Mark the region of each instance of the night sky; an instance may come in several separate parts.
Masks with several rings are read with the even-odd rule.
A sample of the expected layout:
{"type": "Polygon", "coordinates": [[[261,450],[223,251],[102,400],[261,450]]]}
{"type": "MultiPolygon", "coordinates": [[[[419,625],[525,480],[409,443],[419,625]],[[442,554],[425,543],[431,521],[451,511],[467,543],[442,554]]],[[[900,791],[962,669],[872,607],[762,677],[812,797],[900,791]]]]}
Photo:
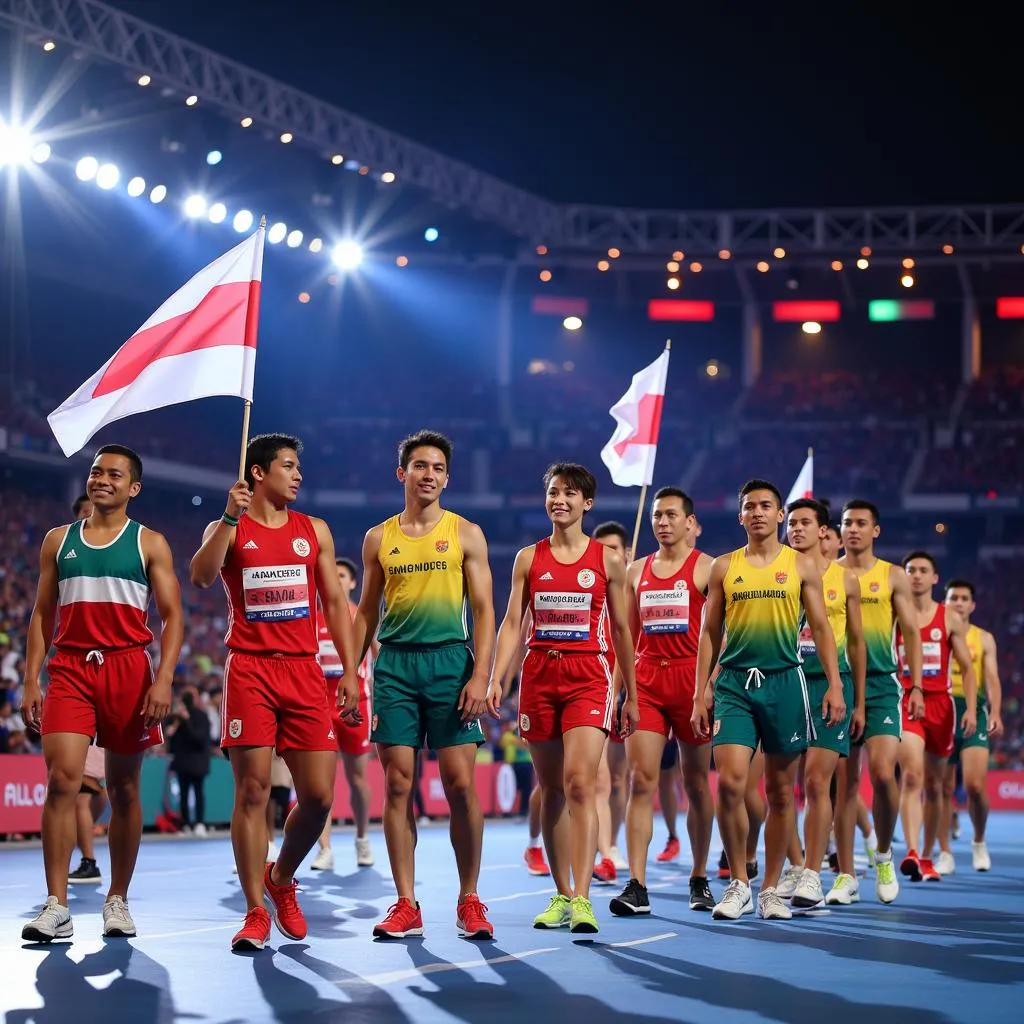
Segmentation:
{"type": "Polygon", "coordinates": [[[119,7],[323,98],[387,128],[555,200],[689,209],[837,205],[967,204],[1021,201],[1019,56],[1010,51],[1016,35],[997,7],[974,3],[953,18],[921,5],[886,5],[884,15],[855,15],[853,5],[744,3],[681,5],[654,4],[409,2],[402,0],[111,0],[119,7]]]}

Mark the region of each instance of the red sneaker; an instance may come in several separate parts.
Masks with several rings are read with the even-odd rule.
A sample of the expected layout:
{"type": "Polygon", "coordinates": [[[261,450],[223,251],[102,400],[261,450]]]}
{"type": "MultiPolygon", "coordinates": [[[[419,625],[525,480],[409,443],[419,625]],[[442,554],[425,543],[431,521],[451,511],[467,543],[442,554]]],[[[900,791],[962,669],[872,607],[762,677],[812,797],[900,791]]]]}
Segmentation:
{"type": "Polygon", "coordinates": [[[543,849],[539,847],[528,847],[525,851],[524,857],[529,875],[538,876],[550,876],[550,869],[545,860],[543,849]]]}
{"type": "Polygon", "coordinates": [[[487,908],[480,900],[476,893],[472,893],[460,900],[458,905],[457,920],[457,930],[461,937],[477,939],[492,939],[494,930],[491,924],[486,917],[487,908]]]}
{"type": "Polygon", "coordinates": [[[921,858],[919,862],[921,878],[924,881],[934,882],[941,881],[942,877],[935,868],[932,859],[926,858],[921,858]]]}
{"type": "Polygon", "coordinates": [[[294,879],[288,885],[279,885],[272,882],[271,876],[275,861],[266,864],[264,880],[265,891],[273,907],[273,919],[279,930],[287,937],[294,940],[301,940],[307,936],[307,923],[296,898],[297,883],[294,879]]]}
{"type": "Polygon", "coordinates": [[[617,871],[613,861],[609,858],[603,858],[593,870],[593,877],[604,884],[614,884],[617,878],[617,871]]]}
{"type": "Polygon", "coordinates": [[[900,873],[917,883],[922,880],[921,863],[917,851],[910,848],[900,865],[900,873]]]}
{"type": "Polygon", "coordinates": [[[681,847],[678,838],[672,837],[667,840],[665,848],[656,858],[657,861],[663,863],[674,860],[679,856],[681,847]]]}
{"type": "Polygon", "coordinates": [[[396,903],[390,907],[387,915],[383,921],[374,927],[373,936],[379,938],[403,938],[413,936],[422,936],[424,931],[420,906],[418,902],[414,904],[406,898],[402,897],[398,899],[396,903]]]}
{"type": "Polygon", "coordinates": [[[247,951],[262,950],[269,939],[271,923],[269,914],[264,907],[255,907],[247,912],[244,923],[241,929],[232,939],[231,948],[236,951],[247,951]]]}

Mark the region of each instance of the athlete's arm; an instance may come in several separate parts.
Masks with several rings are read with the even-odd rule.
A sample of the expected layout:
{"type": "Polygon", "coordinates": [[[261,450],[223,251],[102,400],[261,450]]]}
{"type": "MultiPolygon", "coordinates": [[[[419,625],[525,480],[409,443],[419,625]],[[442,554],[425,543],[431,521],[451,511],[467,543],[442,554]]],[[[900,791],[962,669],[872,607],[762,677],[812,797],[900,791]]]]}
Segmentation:
{"type": "Polygon", "coordinates": [[[838,658],[835,640],[828,622],[821,577],[816,564],[808,554],[796,553],[796,566],[801,579],[801,598],[808,626],[814,638],[817,654],[828,680],[828,687],[822,701],[821,714],[829,728],[840,724],[846,719],[846,709],[838,663],[838,658]]]}
{"type": "MultiPolygon", "coordinates": [[[[626,596],[628,611],[628,622],[631,640],[631,650],[635,652],[642,628],[637,590],[645,559],[633,560],[627,567],[626,582],[626,596]]],[[[617,657],[613,674],[613,689],[616,695],[620,693],[624,685],[624,680],[617,657]]]]}
{"type": "Polygon", "coordinates": [[[524,615],[529,597],[529,575],[536,547],[532,545],[518,551],[513,568],[511,589],[507,609],[498,632],[491,678],[492,702],[494,698],[494,690],[498,688],[497,703],[501,701],[500,688],[516,656],[519,645],[524,615]]]}
{"type": "Polygon", "coordinates": [[[161,619],[160,660],[155,679],[146,696],[142,712],[147,729],[161,722],[170,711],[174,674],[184,637],[184,625],[179,582],[175,573],[171,550],[164,536],[145,528],[141,536],[141,549],[155,603],[161,619]]]}
{"type": "Polygon", "coordinates": [[[37,729],[41,720],[42,698],[39,677],[44,660],[52,644],[56,622],[59,599],[58,576],[56,558],[67,531],[67,525],[49,531],[44,538],[40,551],[37,593],[28,629],[24,676],[23,697],[21,712],[27,727],[37,729]]]}
{"type": "Polygon", "coordinates": [[[252,494],[247,483],[239,480],[229,491],[224,517],[208,525],[204,532],[202,544],[190,562],[190,579],[194,586],[204,589],[212,585],[217,579],[230,554],[234,542],[235,528],[227,519],[238,520],[248,509],[251,503],[252,494]]]}
{"type": "Polygon", "coordinates": [[[975,733],[977,725],[976,718],[978,682],[973,666],[969,649],[966,642],[966,629],[963,619],[953,609],[946,607],[945,612],[946,629],[949,639],[952,655],[956,660],[960,668],[966,707],[961,723],[965,737],[970,737],[975,733]]]}
{"type": "Polygon", "coordinates": [[[383,533],[383,524],[371,528],[365,535],[362,550],[363,567],[362,586],[359,603],[353,623],[354,647],[357,663],[361,662],[377,632],[380,616],[380,608],[384,590],[384,571],[379,559],[380,544],[383,533]]]}
{"type": "Polygon", "coordinates": [[[1001,685],[998,668],[996,642],[992,633],[982,630],[983,671],[985,679],[986,694],[989,704],[989,736],[998,737],[1003,731],[1003,724],[1001,720],[1001,685]]]}
{"type": "Polygon", "coordinates": [[[620,723],[620,735],[627,737],[635,731],[639,719],[634,661],[634,647],[629,622],[628,601],[635,605],[635,597],[629,598],[626,591],[627,573],[625,563],[618,553],[605,546],[603,556],[607,580],[606,601],[610,615],[612,642],[616,657],[616,667],[621,673],[626,690],[626,698],[622,709],[620,723]]]}
{"type": "Polygon", "coordinates": [[[458,706],[464,721],[476,720],[489,710],[494,718],[500,718],[500,692],[492,693],[489,685],[495,642],[495,617],[493,605],[493,587],[485,536],[479,526],[464,520],[459,520],[459,539],[463,552],[463,571],[473,618],[473,643],[475,663],[472,675],[460,695],[458,706]]]}
{"type": "Polygon", "coordinates": [[[362,720],[359,705],[359,684],[357,669],[361,659],[356,659],[354,651],[352,616],[350,611],[348,595],[343,592],[336,568],[336,552],[332,532],[322,519],[312,517],[311,522],[317,537],[318,549],[315,567],[316,585],[326,624],[342,663],[343,673],[338,682],[336,701],[342,716],[358,724],[362,720]]]}
{"type": "Polygon", "coordinates": [[[702,552],[698,557],[693,570],[693,579],[695,588],[703,594],[707,594],[711,571],[715,560],[709,555],[702,552]]]}
{"type": "Polygon", "coordinates": [[[915,614],[907,575],[901,567],[893,565],[890,569],[891,598],[894,615],[899,625],[904,645],[904,654],[910,673],[912,685],[908,698],[907,709],[910,719],[919,719],[924,717],[924,701],[921,680],[922,655],[920,633],[915,614]]]}
{"type": "Polygon", "coordinates": [[[720,654],[725,621],[725,601],[724,580],[729,560],[728,555],[713,560],[707,586],[707,600],[704,607],[699,638],[693,712],[691,718],[691,723],[697,735],[703,738],[709,733],[708,709],[704,694],[711,689],[712,671],[717,665],[720,654]]]}
{"type": "Polygon", "coordinates": [[[863,634],[860,585],[856,574],[849,570],[844,570],[844,587],[846,599],[846,608],[847,656],[850,664],[854,685],[854,698],[855,702],[850,725],[850,739],[857,740],[864,729],[866,709],[866,646],[863,634]]]}

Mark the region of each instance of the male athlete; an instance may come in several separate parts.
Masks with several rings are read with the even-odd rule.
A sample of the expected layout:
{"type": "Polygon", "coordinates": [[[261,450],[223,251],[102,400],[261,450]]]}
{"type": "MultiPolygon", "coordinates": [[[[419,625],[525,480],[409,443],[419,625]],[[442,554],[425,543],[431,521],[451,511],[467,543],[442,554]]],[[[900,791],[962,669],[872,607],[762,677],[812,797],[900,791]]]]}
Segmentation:
{"type": "MultiPolygon", "coordinates": [[[[907,667],[911,686],[906,702],[907,717],[916,720],[925,714],[921,685],[921,642],[907,577],[902,568],[876,557],[873,546],[881,531],[878,507],[863,499],[852,499],[843,506],[841,536],[845,553],[839,564],[855,573],[860,583],[862,624],[867,655],[865,685],[865,726],[860,740],[867,747],[869,769],[874,795],[872,811],[877,838],[876,869],[876,895],[881,903],[892,903],[900,893],[891,848],[899,806],[899,790],[895,776],[903,720],[902,687],[896,673],[894,627],[898,621],[904,640],[907,667]]],[[[859,789],[860,757],[855,755],[847,760],[847,794],[855,793],[859,789]]]]}
{"type": "Polygon", "coordinates": [[[229,601],[228,655],[225,663],[221,745],[230,757],[236,787],[231,829],[236,866],[248,907],[243,927],[232,939],[233,950],[262,950],[270,936],[270,917],[263,902],[269,898],[278,930],[296,942],[307,935],[307,923],[297,900],[294,873],[319,838],[333,802],[337,741],[332,723],[332,709],[318,660],[317,597],[345,670],[335,697],[342,717],[358,724],[359,699],[348,602],[338,580],[333,536],[324,522],[288,508],[297,498],[302,479],[299,460],[301,440],[283,433],[253,436],[246,448],[245,477],[231,488],[223,517],[206,528],[202,545],[190,563],[192,584],[205,589],[221,577],[229,601]],[[268,840],[266,810],[270,791],[272,758],[275,748],[290,769],[297,800],[286,822],[277,861],[267,861],[268,840]]]}
{"type": "MultiPolygon", "coordinates": [[[[978,684],[966,642],[966,624],[954,609],[933,599],[933,590],[939,580],[937,562],[927,551],[913,551],[905,557],[903,566],[909,580],[914,612],[921,637],[921,678],[925,708],[924,716],[911,718],[904,703],[903,735],[900,749],[902,822],[907,852],[900,866],[901,873],[915,881],[941,881],[929,856],[938,831],[943,781],[957,730],[956,709],[951,690],[950,669],[951,655],[961,670],[966,701],[959,725],[963,735],[968,739],[975,734],[978,684]],[[924,844],[920,845],[922,818],[922,788],[924,793],[924,844]]],[[[913,688],[901,632],[897,629],[897,648],[904,689],[913,688]]]]}
{"type": "Polygon", "coordinates": [[[663,487],[655,493],[650,520],[659,545],[655,554],[634,562],[627,573],[631,633],[636,649],[635,666],[639,713],[638,729],[625,741],[632,782],[627,811],[627,842],[631,876],[623,892],[609,903],[613,915],[626,916],[651,911],[646,883],[646,863],[653,830],[653,799],[658,787],[666,741],[678,746],[688,803],[687,824],[693,859],[689,883],[689,909],[711,911],[716,904],[707,879],[707,861],[714,819],[714,806],[708,781],[711,756],[710,737],[696,735],[691,724],[699,631],[712,560],[689,543],[694,516],[692,499],[677,487],[663,487]]]}
{"type": "Polygon", "coordinates": [[[754,910],[744,859],[749,829],[744,801],[752,755],[760,742],[765,754],[765,779],[769,810],[765,831],[765,870],[757,908],[763,919],[790,919],[793,913],[776,892],[794,824],[794,783],[799,757],[820,728],[839,728],[847,714],[834,637],[826,613],[820,572],[811,558],[779,543],[778,530],[784,516],[780,492],[772,483],[757,479],[746,482],[739,494],[739,520],[747,535],[747,546],[713,560],[699,645],[692,724],[697,737],[709,736],[709,714],[704,695],[717,662],[721,669],[713,684],[714,708],[713,746],[718,776],[718,821],[733,879],[711,914],[717,919],[737,919],[754,910]],[[828,681],[821,704],[811,708],[798,654],[799,621],[802,606],[828,681]],[[723,629],[728,636],[722,653],[723,629]]]}
{"type": "Polygon", "coordinates": [[[404,510],[367,532],[363,546],[363,587],[355,624],[357,653],[364,657],[375,634],[381,647],[374,669],[372,734],[385,775],[384,831],[398,899],[372,933],[379,939],[423,935],[423,922],[414,886],[416,834],[413,801],[415,763],[424,742],[437,753],[440,776],[450,810],[450,835],[461,882],[455,927],[464,938],[490,939],[494,932],[477,892],[482,845],[483,820],[474,783],[477,746],[485,741],[479,719],[487,712],[499,718],[498,702],[492,701],[489,682],[495,632],[491,577],[485,537],[478,526],[441,507],[440,501],[450,475],[452,446],[447,436],[423,429],[399,443],[397,477],[405,492],[404,510]],[[467,594],[473,621],[473,648],[471,653],[466,618],[467,594]]]}
{"type": "Polygon", "coordinates": [[[142,823],[139,781],[143,756],[148,748],[163,742],[161,723],[170,710],[173,675],[183,639],[183,619],[179,588],[167,540],[127,516],[127,503],[141,491],[142,461],[132,449],[112,444],[98,449],[88,475],[87,494],[93,508],[89,517],[49,531],[42,543],[37,597],[29,626],[22,711],[27,727],[40,727],[48,781],[42,821],[43,856],[48,895],[42,912],[22,929],[22,939],[35,943],[73,936],[73,925],[67,899],[68,867],[76,836],[76,801],[81,790],[88,749],[94,738],[105,751],[105,776],[112,811],[108,833],[112,880],[102,911],[104,936],[132,937],[137,931],[126,900],[141,841],[142,823]],[[162,621],[160,664],[155,676],[147,650],[153,636],[147,625],[147,610],[152,597],[162,621]],[[52,642],[57,649],[47,664],[50,681],[44,703],[38,678],[52,642]]]}
{"type": "Polygon", "coordinates": [[[955,579],[946,583],[945,596],[946,604],[958,612],[967,628],[966,641],[978,683],[976,730],[972,736],[966,736],[962,724],[967,706],[963,674],[957,662],[951,665],[952,691],[956,707],[956,733],[953,753],[945,770],[940,838],[942,852],[936,866],[940,873],[954,873],[955,863],[949,845],[951,818],[958,763],[962,768],[964,786],[967,792],[968,808],[974,830],[972,845],[972,860],[975,871],[989,871],[992,865],[984,837],[989,809],[987,793],[987,777],[989,761],[989,739],[998,737],[1003,731],[1001,712],[1002,696],[994,635],[969,621],[976,607],[974,585],[967,580],[955,579]]]}

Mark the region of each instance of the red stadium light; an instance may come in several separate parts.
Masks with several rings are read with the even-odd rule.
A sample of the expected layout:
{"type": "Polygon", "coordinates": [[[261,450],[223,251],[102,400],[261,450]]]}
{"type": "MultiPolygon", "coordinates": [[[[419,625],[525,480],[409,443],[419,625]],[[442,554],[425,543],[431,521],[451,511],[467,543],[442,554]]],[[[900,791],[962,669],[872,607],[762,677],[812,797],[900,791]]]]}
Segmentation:
{"type": "Polygon", "coordinates": [[[818,301],[778,301],[773,303],[773,320],[780,322],[805,322],[809,321],[826,322],[837,322],[840,318],[840,302],[831,300],[822,300],[818,301]]]}
{"type": "Polygon", "coordinates": [[[648,302],[648,318],[653,321],[676,321],[709,322],[714,319],[714,303],[710,301],[691,300],[653,299],[648,302]]]}
{"type": "Polygon", "coordinates": [[[531,305],[531,312],[538,315],[549,315],[562,317],[573,316],[584,318],[589,314],[589,301],[584,298],[553,296],[543,295],[545,296],[534,296],[531,305]]]}
{"type": "Polygon", "coordinates": [[[996,303],[996,314],[999,319],[1024,319],[1024,297],[999,297],[996,303]]]}

